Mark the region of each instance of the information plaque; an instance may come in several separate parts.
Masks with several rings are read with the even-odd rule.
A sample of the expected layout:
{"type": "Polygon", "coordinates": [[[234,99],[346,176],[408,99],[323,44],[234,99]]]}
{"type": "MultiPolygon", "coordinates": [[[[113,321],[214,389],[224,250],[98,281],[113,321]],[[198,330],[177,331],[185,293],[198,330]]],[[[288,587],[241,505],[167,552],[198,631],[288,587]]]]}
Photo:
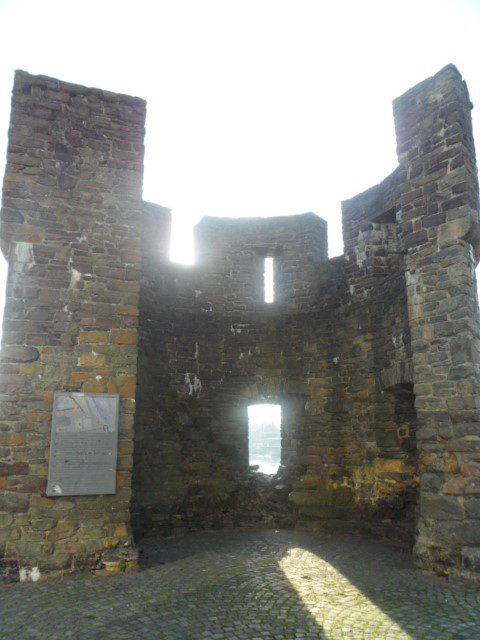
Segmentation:
{"type": "Polygon", "coordinates": [[[116,490],[116,474],[119,404],[119,394],[106,394],[67,392],[55,392],[53,409],[47,496],[54,496],[114,494],[116,490]]]}

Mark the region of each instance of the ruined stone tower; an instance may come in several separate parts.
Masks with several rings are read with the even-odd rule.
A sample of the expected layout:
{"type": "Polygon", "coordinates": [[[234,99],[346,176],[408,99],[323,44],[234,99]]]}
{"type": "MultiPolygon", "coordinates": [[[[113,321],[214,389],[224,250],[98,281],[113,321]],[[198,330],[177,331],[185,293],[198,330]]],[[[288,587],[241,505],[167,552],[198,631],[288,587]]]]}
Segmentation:
{"type": "Polygon", "coordinates": [[[273,524],[317,531],[357,531],[379,535],[413,549],[416,565],[442,575],[480,576],[480,466],[479,321],[475,274],[478,257],[478,186],[467,88],[455,66],[448,66],[394,101],[399,167],[379,185],[343,203],[344,256],[328,260],[326,223],[314,214],[260,219],[204,218],[196,228],[197,265],[188,268],[169,263],[170,210],[141,201],[145,101],[17,71],[15,79],[1,217],[1,245],[9,266],[1,356],[0,489],[0,574],[8,579],[95,566],[112,551],[120,556],[132,543],[132,535],[169,534],[185,529],[273,524]],[[54,391],[119,394],[120,404],[115,493],[96,495],[46,495],[54,391]],[[282,406],[281,469],[273,482],[248,468],[247,406],[273,400],[282,406]],[[262,266],[266,257],[273,257],[276,297],[271,305],[263,301],[262,266]]]}

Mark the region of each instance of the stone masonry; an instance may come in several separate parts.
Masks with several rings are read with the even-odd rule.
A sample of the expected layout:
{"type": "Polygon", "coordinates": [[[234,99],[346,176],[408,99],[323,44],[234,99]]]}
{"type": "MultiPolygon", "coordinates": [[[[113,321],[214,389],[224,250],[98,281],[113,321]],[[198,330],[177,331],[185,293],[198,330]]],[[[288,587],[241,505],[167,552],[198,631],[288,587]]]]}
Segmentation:
{"type": "Polygon", "coordinates": [[[1,242],[9,267],[1,356],[0,489],[0,575],[9,580],[85,568],[134,565],[133,540],[150,535],[170,535],[192,530],[271,525],[317,532],[367,532],[414,551],[415,566],[445,576],[480,577],[480,456],[479,321],[475,274],[479,242],[478,186],[467,88],[452,64],[394,101],[399,167],[380,184],[343,203],[344,256],[328,260],[326,223],[313,213],[278,218],[205,218],[195,227],[197,264],[189,267],[169,263],[170,210],[141,200],[145,104],[142,100],[16,72],[2,208],[1,242]],[[51,497],[45,496],[53,392],[58,390],[112,392],[122,396],[116,495],[51,497]],[[282,405],[282,463],[276,476],[266,476],[249,467],[247,407],[262,401],[282,405]],[[263,298],[263,264],[266,256],[274,259],[275,301],[268,305],[263,298]]]}
{"type": "Polygon", "coordinates": [[[3,194],[1,235],[3,251],[9,262],[7,299],[3,327],[1,395],[0,465],[0,547],[4,571],[16,574],[19,568],[57,570],[95,564],[99,551],[130,542],[129,509],[131,482],[137,351],[138,298],[141,260],[140,243],[142,212],[141,200],[145,101],[17,72],[15,79],[7,163],[3,194]],[[53,391],[64,390],[121,393],[121,414],[116,495],[49,498],[45,495],[53,391]]]}

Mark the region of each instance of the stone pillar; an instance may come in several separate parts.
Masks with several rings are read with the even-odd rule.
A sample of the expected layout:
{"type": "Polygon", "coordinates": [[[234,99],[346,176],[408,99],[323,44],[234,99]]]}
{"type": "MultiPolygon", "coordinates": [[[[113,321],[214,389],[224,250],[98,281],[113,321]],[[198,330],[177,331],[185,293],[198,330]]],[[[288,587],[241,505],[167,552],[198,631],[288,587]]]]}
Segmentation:
{"type": "Polygon", "coordinates": [[[456,68],[450,65],[395,100],[394,106],[399,162],[399,182],[402,233],[406,252],[406,284],[414,373],[414,388],[419,427],[417,432],[421,481],[418,523],[415,552],[417,566],[446,575],[480,571],[480,451],[479,318],[475,274],[478,233],[478,188],[470,113],[471,106],[466,86],[456,68]]]}
{"type": "Polygon", "coordinates": [[[141,251],[141,201],[145,102],[140,99],[70,84],[49,78],[16,72],[1,216],[1,245],[9,264],[6,305],[3,326],[0,440],[0,573],[37,577],[46,570],[69,570],[82,566],[92,566],[104,550],[130,543],[129,506],[130,500],[137,351],[137,322],[141,251]],[[120,393],[121,400],[116,495],[53,497],[45,496],[53,395],[56,390],[120,393]]]}

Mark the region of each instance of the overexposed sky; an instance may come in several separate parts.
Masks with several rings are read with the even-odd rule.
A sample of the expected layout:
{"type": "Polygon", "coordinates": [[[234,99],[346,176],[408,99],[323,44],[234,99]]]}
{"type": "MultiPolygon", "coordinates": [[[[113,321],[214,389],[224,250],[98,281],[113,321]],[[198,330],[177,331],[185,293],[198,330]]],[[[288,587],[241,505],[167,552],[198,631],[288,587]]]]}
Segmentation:
{"type": "MultiPolygon", "coordinates": [[[[144,199],[172,208],[174,216],[172,259],[191,261],[191,226],[205,215],[231,216],[284,215],[313,211],[329,222],[330,256],[342,253],[340,202],[377,183],[397,166],[391,100],[450,62],[456,64],[468,83],[473,103],[480,104],[480,0],[330,0],[167,0],[126,2],[122,0],[0,0],[0,168],[4,161],[14,68],[138,96],[148,100],[144,189],[144,199]]],[[[480,141],[480,117],[474,109],[476,137],[480,141]]]]}

